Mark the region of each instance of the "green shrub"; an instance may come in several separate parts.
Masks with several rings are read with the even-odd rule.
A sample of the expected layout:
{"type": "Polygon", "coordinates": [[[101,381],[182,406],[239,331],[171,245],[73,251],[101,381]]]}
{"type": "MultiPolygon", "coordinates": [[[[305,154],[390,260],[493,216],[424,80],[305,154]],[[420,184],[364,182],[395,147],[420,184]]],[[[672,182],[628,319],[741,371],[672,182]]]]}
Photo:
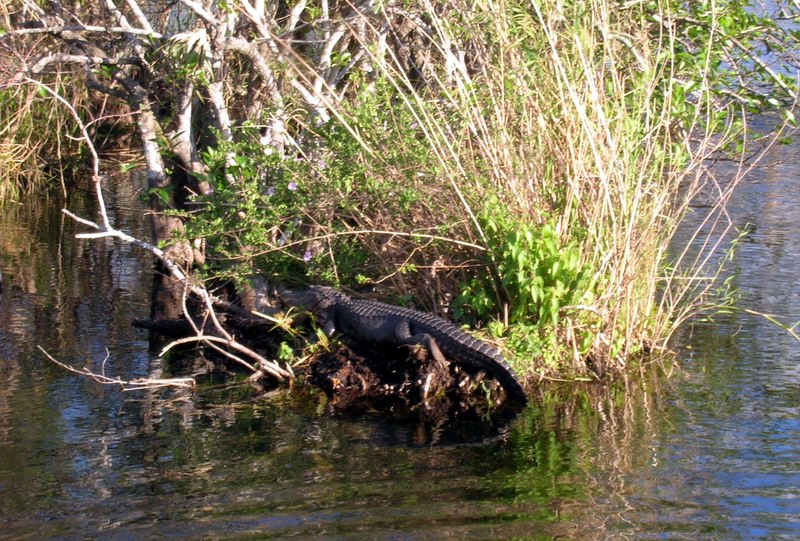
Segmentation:
{"type": "Polygon", "coordinates": [[[480,218],[491,247],[490,256],[496,266],[499,283],[489,279],[485,275],[473,277],[469,284],[465,285],[459,304],[472,307],[479,318],[485,320],[506,316],[508,325],[538,323],[557,326],[564,307],[592,302],[593,273],[583,264],[578,239],[563,242],[552,220],[541,225],[531,224],[510,217],[494,199],[480,218]],[[510,302],[508,307],[501,306],[501,302],[510,302]]]}

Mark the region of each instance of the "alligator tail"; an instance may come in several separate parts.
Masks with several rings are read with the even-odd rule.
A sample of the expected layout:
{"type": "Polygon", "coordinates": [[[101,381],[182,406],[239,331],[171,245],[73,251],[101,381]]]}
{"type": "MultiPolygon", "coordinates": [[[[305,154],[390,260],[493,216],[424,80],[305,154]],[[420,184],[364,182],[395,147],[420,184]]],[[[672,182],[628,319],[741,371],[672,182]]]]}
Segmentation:
{"type": "Polygon", "coordinates": [[[438,341],[440,347],[450,356],[455,358],[464,363],[487,371],[500,383],[509,398],[523,405],[527,403],[528,397],[515,372],[509,365],[502,355],[486,343],[476,339],[460,331],[456,331],[459,335],[457,340],[449,333],[445,333],[448,339],[438,341]]]}

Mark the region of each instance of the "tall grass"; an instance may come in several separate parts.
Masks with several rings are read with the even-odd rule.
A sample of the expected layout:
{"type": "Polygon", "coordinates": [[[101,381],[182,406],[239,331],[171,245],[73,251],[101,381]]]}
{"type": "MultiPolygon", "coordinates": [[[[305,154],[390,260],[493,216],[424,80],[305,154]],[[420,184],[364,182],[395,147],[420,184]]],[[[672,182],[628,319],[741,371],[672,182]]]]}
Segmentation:
{"type": "Polygon", "coordinates": [[[33,141],[34,135],[31,130],[24,128],[25,123],[31,121],[27,116],[36,92],[18,87],[13,91],[9,90],[0,90],[0,117],[2,121],[0,128],[0,183],[0,201],[17,200],[27,188],[31,188],[42,175],[36,173],[41,169],[37,159],[37,144],[33,141]]]}
{"type": "MultiPolygon", "coordinates": [[[[712,187],[715,212],[709,212],[699,257],[671,259],[668,246],[695,195],[709,183],[703,165],[741,134],[735,123],[719,124],[714,99],[702,84],[688,101],[682,79],[687,72],[674,59],[676,36],[657,32],[637,3],[594,2],[455,2],[448,11],[428,1],[419,22],[430,41],[429,65],[422,68],[424,83],[409,77],[407,66],[392,51],[372,57],[408,118],[406,124],[397,123],[391,150],[423,141],[431,160],[419,159],[419,149],[407,155],[435,187],[425,186],[442,205],[425,213],[439,227],[461,232],[465,240],[482,244],[484,269],[462,283],[456,305],[462,315],[494,320],[490,327],[517,355],[519,368],[545,375],[597,376],[623,368],[634,355],[663,348],[675,327],[697,310],[724,299],[712,300],[714,270],[708,257],[726,240],[731,224],[725,220],[724,206],[738,179],[712,187]]],[[[366,156],[387,156],[379,138],[359,137],[366,156]]],[[[367,158],[368,176],[388,178],[384,160],[367,158]]],[[[359,119],[343,106],[338,117],[354,133],[359,133],[359,119]]],[[[375,223],[381,210],[367,205],[358,210],[364,224],[375,223]]],[[[400,217],[382,227],[413,231],[414,225],[400,217]]],[[[710,73],[712,58],[697,57],[695,73],[710,73]]],[[[445,257],[450,265],[464,264],[465,256],[454,251],[445,257]]]]}
{"type": "Polygon", "coordinates": [[[40,95],[37,87],[30,85],[18,85],[0,89],[0,202],[17,201],[32,192],[43,188],[55,180],[65,190],[65,173],[73,163],[68,158],[78,153],[80,145],[71,137],[75,129],[60,105],[47,97],[40,95]]]}
{"type": "MultiPolygon", "coordinates": [[[[53,182],[60,184],[62,192],[66,189],[65,177],[75,168],[83,148],[71,117],[59,103],[37,86],[25,82],[25,69],[40,50],[46,50],[51,41],[47,38],[7,35],[6,31],[13,29],[13,12],[20,7],[8,5],[0,7],[0,123],[0,203],[18,200],[33,192],[49,186],[53,182]]],[[[41,81],[69,98],[75,108],[84,112],[89,102],[85,79],[80,69],[67,67],[48,73],[41,81]]]]}

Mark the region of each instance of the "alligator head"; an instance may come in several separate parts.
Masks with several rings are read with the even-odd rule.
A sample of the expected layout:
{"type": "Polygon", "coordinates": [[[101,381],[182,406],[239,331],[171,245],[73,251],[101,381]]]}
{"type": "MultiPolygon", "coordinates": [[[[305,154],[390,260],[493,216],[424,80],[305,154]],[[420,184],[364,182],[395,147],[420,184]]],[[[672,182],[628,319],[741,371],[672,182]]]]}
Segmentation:
{"type": "Polygon", "coordinates": [[[286,304],[290,306],[306,310],[315,314],[324,314],[333,306],[347,297],[345,295],[328,286],[321,286],[315,285],[306,290],[292,290],[281,287],[278,288],[278,297],[286,304]]]}

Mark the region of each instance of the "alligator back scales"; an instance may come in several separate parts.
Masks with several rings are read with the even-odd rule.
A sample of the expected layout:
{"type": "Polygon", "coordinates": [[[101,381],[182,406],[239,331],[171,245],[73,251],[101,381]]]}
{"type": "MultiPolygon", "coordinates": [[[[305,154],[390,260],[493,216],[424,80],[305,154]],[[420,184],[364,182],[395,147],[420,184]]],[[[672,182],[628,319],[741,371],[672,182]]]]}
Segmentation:
{"type": "Polygon", "coordinates": [[[514,372],[499,352],[484,342],[470,336],[448,321],[424,312],[374,301],[354,299],[341,292],[327,286],[313,286],[307,292],[283,291],[280,296],[289,304],[306,308],[320,318],[325,332],[330,335],[337,330],[351,338],[372,343],[387,343],[403,345],[424,344],[435,357],[437,348],[452,360],[487,371],[499,381],[509,397],[518,402],[525,403],[528,399],[514,372]]]}

